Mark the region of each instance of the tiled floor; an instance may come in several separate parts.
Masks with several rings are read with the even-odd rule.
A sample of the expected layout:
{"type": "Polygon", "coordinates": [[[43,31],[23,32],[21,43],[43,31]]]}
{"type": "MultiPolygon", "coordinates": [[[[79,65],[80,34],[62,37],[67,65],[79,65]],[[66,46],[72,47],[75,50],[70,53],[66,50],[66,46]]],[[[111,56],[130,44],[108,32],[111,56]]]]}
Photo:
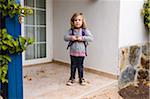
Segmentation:
{"type": "Polygon", "coordinates": [[[85,86],[80,86],[77,79],[76,82],[73,86],[66,86],[66,81],[68,80],[69,76],[70,68],[61,64],[52,63],[48,63],[50,64],[36,65],[37,66],[24,67],[23,72],[24,70],[24,81],[23,79],[24,85],[24,99],[121,99],[117,93],[117,80],[116,80],[99,75],[88,72],[85,72],[85,79],[86,79],[88,84],[85,86]]]}
{"type": "Polygon", "coordinates": [[[118,88],[117,83],[113,83],[115,84],[108,85],[107,87],[103,88],[91,93],[90,94],[83,97],[82,99],[124,99],[120,97],[117,92],[118,90],[118,88]]]}

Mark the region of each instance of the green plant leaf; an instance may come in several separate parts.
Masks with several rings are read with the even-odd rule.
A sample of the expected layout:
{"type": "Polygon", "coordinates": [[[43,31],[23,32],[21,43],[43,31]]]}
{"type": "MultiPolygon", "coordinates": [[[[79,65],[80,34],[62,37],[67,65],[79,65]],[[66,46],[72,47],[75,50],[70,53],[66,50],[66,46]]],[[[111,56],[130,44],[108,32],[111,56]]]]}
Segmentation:
{"type": "Polygon", "coordinates": [[[19,39],[19,43],[20,41],[21,45],[24,45],[26,41],[26,39],[20,36],[19,39]]]}
{"type": "Polygon", "coordinates": [[[2,74],[2,67],[0,67],[0,77],[2,74]]]}
{"type": "Polygon", "coordinates": [[[8,40],[12,40],[14,38],[10,35],[7,35],[8,40]]]}
{"type": "Polygon", "coordinates": [[[7,50],[8,47],[6,45],[2,45],[2,49],[3,51],[7,50]]]}
{"type": "Polygon", "coordinates": [[[18,47],[19,46],[19,42],[18,41],[14,41],[13,43],[15,47],[18,47]]]}
{"type": "Polygon", "coordinates": [[[30,38],[29,37],[27,41],[28,45],[33,44],[34,40],[30,38]]]}
{"type": "Polygon", "coordinates": [[[3,59],[4,57],[7,61],[11,62],[11,60],[10,56],[6,55],[3,55],[3,59]]]}

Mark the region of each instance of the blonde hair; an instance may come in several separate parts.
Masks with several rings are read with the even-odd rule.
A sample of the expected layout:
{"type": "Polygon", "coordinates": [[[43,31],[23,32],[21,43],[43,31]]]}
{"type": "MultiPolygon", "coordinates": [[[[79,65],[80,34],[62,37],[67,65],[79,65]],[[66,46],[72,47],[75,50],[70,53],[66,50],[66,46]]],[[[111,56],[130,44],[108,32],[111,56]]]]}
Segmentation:
{"type": "Polygon", "coordinates": [[[76,17],[80,15],[81,17],[82,15],[82,24],[81,28],[85,28],[83,29],[87,28],[87,26],[84,15],[82,14],[84,13],[76,12],[78,13],[74,13],[71,18],[70,21],[71,28],[74,29],[75,28],[74,25],[74,21],[76,18],[76,17]]]}

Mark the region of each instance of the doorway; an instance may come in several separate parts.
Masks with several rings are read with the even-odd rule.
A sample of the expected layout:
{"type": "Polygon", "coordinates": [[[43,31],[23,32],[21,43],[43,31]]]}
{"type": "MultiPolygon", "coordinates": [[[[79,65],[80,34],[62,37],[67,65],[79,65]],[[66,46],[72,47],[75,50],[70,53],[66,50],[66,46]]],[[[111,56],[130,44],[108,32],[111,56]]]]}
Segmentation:
{"type": "Polygon", "coordinates": [[[47,8],[47,3],[45,3],[49,0],[22,0],[22,5],[24,5],[24,6],[32,9],[33,10],[33,14],[28,16],[24,17],[24,21],[22,27],[22,35],[26,37],[29,37],[34,39],[34,43],[30,46],[27,49],[23,54],[23,65],[27,65],[43,63],[52,61],[52,54],[49,53],[52,53],[52,45],[50,45],[52,41],[53,40],[48,38],[51,38],[52,30],[51,30],[48,28],[52,26],[50,26],[50,22],[48,22],[53,20],[51,20],[47,16],[51,14],[47,8]]]}

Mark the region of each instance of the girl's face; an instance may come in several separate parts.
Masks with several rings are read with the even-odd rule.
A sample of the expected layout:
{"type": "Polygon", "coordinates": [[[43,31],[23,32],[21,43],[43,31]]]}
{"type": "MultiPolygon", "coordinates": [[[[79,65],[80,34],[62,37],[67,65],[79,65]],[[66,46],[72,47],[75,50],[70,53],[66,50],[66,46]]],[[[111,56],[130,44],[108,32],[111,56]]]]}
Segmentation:
{"type": "Polygon", "coordinates": [[[81,28],[81,27],[83,23],[83,17],[81,15],[77,16],[74,20],[74,24],[75,28],[81,28]]]}

